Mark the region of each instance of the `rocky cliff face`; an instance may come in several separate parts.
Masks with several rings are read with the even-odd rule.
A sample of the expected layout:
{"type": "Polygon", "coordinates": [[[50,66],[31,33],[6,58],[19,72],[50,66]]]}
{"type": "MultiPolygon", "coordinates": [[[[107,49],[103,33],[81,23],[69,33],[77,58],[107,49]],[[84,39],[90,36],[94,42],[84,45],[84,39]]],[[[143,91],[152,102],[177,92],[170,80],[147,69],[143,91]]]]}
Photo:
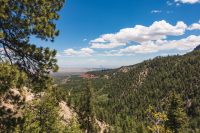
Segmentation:
{"type": "Polygon", "coordinates": [[[1,126],[6,125],[12,121],[12,123],[13,125],[21,120],[22,116],[22,113],[21,113],[25,103],[33,99],[34,96],[31,92],[30,94],[29,90],[25,87],[20,89],[14,88],[11,89],[3,95],[0,96],[0,129],[1,127],[1,126]]]}
{"type": "Polygon", "coordinates": [[[34,97],[33,93],[32,93],[25,87],[21,89],[20,90],[16,88],[13,88],[11,89],[6,93],[2,96],[0,98],[0,109],[3,114],[4,114],[3,117],[6,117],[6,115],[10,115],[13,114],[13,117],[17,118],[21,116],[20,112],[23,107],[25,101],[26,102],[27,102],[33,99],[34,97]]]}
{"type": "MultiPolygon", "coordinates": [[[[0,121],[4,123],[9,122],[10,119],[15,120],[13,121],[17,122],[20,120],[21,120],[23,114],[21,113],[24,107],[25,103],[27,103],[31,104],[33,100],[38,98],[36,94],[30,92],[28,88],[24,87],[22,89],[18,89],[16,88],[10,89],[7,93],[0,97],[0,112],[1,114],[0,121]]],[[[73,120],[78,121],[78,114],[71,108],[67,105],[65,101],[60,101],[58,107],[59,105],[59,115],[61,119],[62,122],[67,125],[71,123],[73,120]]],[[[101,133],[102,133],[108,129],[110,127],[104,122],[102,122],[98,120],[96,120],[97,125],[99,126],[100,132],[101,133]]]]}
{"type": "Polygon", "coordinates": [[[59,103],[59,109],[60,107],[59,114],[63,123],[65,124],[69,124],[71,120],[75,119],[77,116],[77,115],[74,110],[73,110],[68,106],[67,106],[66,102],[62,101],[59,103]]]}
{"type": "MultiPolygon", "coordinates": [[[[73,120],[77,120],[78,116],[78,114],[65,103],[67,102],[62,101],[59,103],[60,111],[59,109],[59,114],[63,123],[66,124],[71,124],[69,123],[73,120]]],[[[109,125],[107,123],[100,121],[96,119],[96,122],[100,130],[99,133],[103,133],[107,131],[109,129],[109,125]]]]}

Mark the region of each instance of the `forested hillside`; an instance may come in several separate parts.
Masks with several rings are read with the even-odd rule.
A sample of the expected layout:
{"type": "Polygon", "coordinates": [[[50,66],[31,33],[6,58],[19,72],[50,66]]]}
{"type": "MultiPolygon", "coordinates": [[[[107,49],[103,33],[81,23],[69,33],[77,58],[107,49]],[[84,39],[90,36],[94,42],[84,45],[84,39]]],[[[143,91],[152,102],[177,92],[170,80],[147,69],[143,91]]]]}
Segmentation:
{"type": "MultiPolygon", "coordinates": [[[[175,12],[170,7],[174,5],[180,9],[180,0],[175,0],[174,4],[169,1],[163,3],[170,8],[162,11],[156,10],[151,11],[151,16],[155,13],[166,13],[167,18],[173,18],[168,22],[175,22],[178,17],[177,24],[171,24],[164,20],[164,17],[160,18],[148,16],[143,13],[139,16],[144,20],[143,24],[136,25],[137,22],[143,22],[136,18],[141,9],[145,12],[146,1],[143,3],[128,4],[132,0],[120,3],[114,0],[104,1],[98,0],[94,1],[74,0],[69,1],[69,7],[65,8],[65,0],[0,0],[0,133],[200,133],[200,46],[196,47],[194,51],[183,55],[160,57],[130,66],[126,66],[116,69],[104,70],[95,67],[105,65],[112,66],[120,66],[128,63],[117,59],[123,59],[127,61],[132,57],[134,62],[144,55],[149,58],[148,54],[160,54],[164,51],[177,53],[189,51],[195,47],[200,41],[200,37],[196,31],[192,32],[194,30],[200,30],[200,21],[192,24],[179,21],[181,13],[174,14],[173,17],[167,16],[175,12]],[[96,70],[85,73],[81,71],[68,74],[64,71],[57,73],[59,66],[70,66],[75,67],[80,66],[96,68],[90,69],[84,68],[84,70],[96,70]],[[133,21],[129,20],[134,20],[135,27],[121,29],[115,33],[104,33],[115,31],[127,25],[132,25],[133,21]],[[62,34],[59,38],[59,29],[62,29],[62,34]],[[156,20],[152,23],[152,18],[160,19],[161,21],[156,20]],[[62,15],[61,23],[58,21],[62,15]],[[148,23],[153,25],[147,26],[148,23]]],[[[182,4],[190,2],[190,4],[199,3],[199,0],[187,1],[182,0],[182,4]]],[[[183,13],[184,18],[188,18],[184,12],[188,8],[184,8],[183,13]]],[[[190,14],[191,18],[195,18],[198,14],[190,14]]],[[[147,8],[149,13],[151,8],[154,9],[154,6],[147,8]]],[[[154,2],[160,7],[159,2],[154,2]]],[[[183,21],[193,22],[187,19],[183,21]]],[[[190,8],[195,10],[199,8],[190,8]]]]}
{"type": "Polygon", "coordinates": [[[90,83],[90,102],[90,106],[93,110],[92,114],[95,115],[94,117],[109,124],[109,132],[122,132],[126,133],[139,132],[154,132],[158,131],[163,132],[176,132],[174,133],[183,132],[200,132],[200,80],[200,51],[197,50],[181,56],[180,55],[164,57],[158,57],[152,60],[148,60],[136,65],[124,67],[117,69],[91,72],[87,73],[97,77],[85,79],[77,76],[70,77],[68,81],[59,85],[62,89],[63,92],[66,92],[63,96],[71,107],[75,108],[77,112],[81,115],[84,111],[83,105],[86,105],[83,99],[88,93],[87,81],[90,83]]]}

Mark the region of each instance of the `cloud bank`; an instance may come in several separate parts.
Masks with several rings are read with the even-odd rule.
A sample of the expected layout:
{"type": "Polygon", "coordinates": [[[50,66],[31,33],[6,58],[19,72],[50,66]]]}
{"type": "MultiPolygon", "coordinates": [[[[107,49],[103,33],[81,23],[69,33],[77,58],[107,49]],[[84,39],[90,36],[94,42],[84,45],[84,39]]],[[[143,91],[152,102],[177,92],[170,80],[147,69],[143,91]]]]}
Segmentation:
{"type": "Polygon", "coordinates": [[[122,54],[125,53],[149,53],[161,51],[168,50],[174,50],[172,49],[181,50],[191,50],[195,47],[200,44],[200,36],[199,36],[192,35],[188,37],[183,39],[177,40],[163,40],[151,41],[145,42],[139,45],[133,45],[123,49],[118,50],[120,51],[118,52],[122,54]]]}
{"type": "Polygon", "coordinates": [[[66,54],[68,56],[91,56],[94,52],[94,50],[90,48],[83,48],[79,50],[75,50],[70,48],[71,49],[68,49],[64,50],[64,54],[66,54]]]}
{"type": "Polygon", "coordinates": [[[174,26],[168,23],[164,20],[160,21],[156,21],[151,25],[148,27],[140,25],[136,25],[136,26],[132,28],[128,28],[122,29],[118,32],[113,34],[106,34],[102,35],[98,38],[95,39],[91,41],[90,40],[91,48],[100,48],[104,49],[111,48],[115,48],[120,46],[124,46],[128,44],[130,42],[142,43],[144,42],[158,40],[167,38],[167,36],[176,36],[183,35],[186,29],[187,29],[187,25],[184,22],[180,21],[175,25],[174,26]]]}
{"type": "Polygon", "coordinates": [[[180,3],[187,4],[191,4],[200,3],[200,0],[175,0],[175,2],[180,3]]]}
{"type": "Polygon", "coordinates": [[[176,39],[170,40],[169,37],[179,37],[179,38],[186,33],[186,31],[200,30],[200,22],[194,23],[188,26],[183,21],[179,21],[175,24],[174,25],[169,23],[164,20],[160,20],[162,21],[156,21],[149,26],[137,25],[132,28],[127,28],[119,30],[120,31],[116,33],[104,34],[99,37],[95,39],[91,40],[89,44],[90,46],[86,48],[81,48],[80,50],[68,49],[64,50],[64,54],[68,56],[89,56],[93,55],[98,56],[126,56],[138,54],[143,54],[154,53],[164,51],[176,50],[177,51],[189,51],[196,47],[196,46],[200,44],[200,36],[198,35],[190,35],[181,39],[176,39]]]}

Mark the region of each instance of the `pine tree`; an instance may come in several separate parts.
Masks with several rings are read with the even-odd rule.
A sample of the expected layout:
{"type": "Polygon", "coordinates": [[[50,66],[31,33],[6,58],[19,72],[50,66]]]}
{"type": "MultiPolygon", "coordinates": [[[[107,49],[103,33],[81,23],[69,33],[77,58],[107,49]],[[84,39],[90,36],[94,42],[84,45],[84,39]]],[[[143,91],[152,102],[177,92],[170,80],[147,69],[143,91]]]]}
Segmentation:
{"type": "Polygon", "coordinates": [[[81,128],[80,130],[80,125],[76,119],[74,117],[66,127],[63,132],[64,133],[82,133],[81,128]]]}
{"type": "Polygon", "coordinates": [[[39,99],[37,99],[28,105],[24,113],[24,121],[21,131],[26,133],[33,132],[37,132],[41,133],[46,132],[59,132],[57,133],[64,131],[65,127],[63,123],[61,123],[61,120],[58,113],[59,113],[57,101],[53,95],[51,94],[46,94],[39,99]]]}
{"type": "Polygon", "coordinates": [[[21,123],[21,117],[19,111],[23,109],[24,103],[24,97],[18,93],[16,93],[21,91],[27,80],[27,77],[25,73],[19,71],[18,68],[18,67],[8,64],[10,63],[4,62],[0,62],[0,132],[4,131],[5,132],[11,132],[20,121],[21,123]]]}
{"type": "Polygon", "coordinates": [[[169,133],[169,131],[165,129],[165,123],[168,119],[167,116],[165,112],[159,112],[155,110],[152,106],[150,106],[147,111],[147,115],[149,120],[148,126],[149,124],[148,128],[150,132],[151,131],[153,133],[169,133]]]}
{"type": "Polygon", "coordinates": [[[92,86],[91,88],[91,83],[89,80],[87,83],[87,86],[83,95],[83,98],[81,100],[82,104],[80,110],[79,110],[81,118],[80,118],[82,122],[81,123],[83,124],[83,128],[85,128],[87,132],[88,133],[96,133],[98,129],[97,130],[96,122],[96,118],[94,108],[94,94],[92,86]]]}
{"type": "MultiPolygon", "coordinates": [[[[1,105],[4,94],[8,92],[11,88],[16,87],[19,89],[26,85],[23,83],[26,75],[28,75],[29,86],[31,90],[39,91],[43,91],[43,89],[47,89],[51,84],[52,80],[49,74],[58,70],[57,62],[56,57],[56,50],[52,50],[48,48],[38,47],[30,42],[30,38],[33,36],[42,40],[51,41],[57,36],[59,32],[56,27],[55,21],[59,19],[59,15],[58,13],[63,6],[65,1],[63,0],[0,0],[0,6],[1,4],[0,13],[0,101],[0,107],[2,107],[1,105]],[[4,66],[4,61],[9,61],[9,66],[4,66]]],[[[35,102],[34,108],[32,108],[23,114],[25,118],[25,123],[27,123],[27,128],[19,125],[15,130],[19,130],[23,127],[26,130],[32,129],[40,132],[55,132],[59,131],[60,126],[57,115],[57,109],[55,105],[53,97],[47,96],[35,102]]],[[[5,129],[2,128],[7,120],[11,125],[17,123],[18,123],[15,119],[10,122],[8,118],[9,117],[5,117],[5,112],[2,108],[0,111],[0,131],[5,129]]],[[[6,129],[11,131],[11,127],[6,129]]],[[[22,106],[18,107],[21,109],[22,106]]]]}
{"type": "Polygon", "coordinates": [[[0,97],[1,97],[12,88],[17,88],[15,87],[19,88],[23,87],[27,81],[27,76],[23,71],[19,71],[18,67],[14,65],[11,65],[7,62],[1,62],[0,60],[0,97]]]}
{"type": "Polygon", "coordinates": [[[181,133],[183,128],[186,126],[188,118],[187,119],[187,115],[183,107],[183,102],[180,96],[181,95],[176,94],[174,91],[171,93],[170,100],[170,104],[167,115],[168,119],[166,123],[167,127],[174,133],[181,133]]]}
{"type": "Polygon", "coordinates": [[[64,4],[64,0],[1,0],[0,3],[1,6],[0,11],[0,60],[9,60],[10,64],[14,64],[18,66],[20,70],[24,70],[29,76],[35,84],[37,83],[37,89],[40,88],[39,85],[45,86],[49,77],[48,74],[53,71],[57,71],[58,67],[56,63],[57,63],[56,57],[56,51],[48,48],[38,47],[34,44],[30,43],[30,37],[34,36],[39,39],[48,41],[49,40],[53,41],[56,36],[58,36],[59,31],[56,28],[55,20],[59,20],[59,15],[58,13],[64,4]]]}

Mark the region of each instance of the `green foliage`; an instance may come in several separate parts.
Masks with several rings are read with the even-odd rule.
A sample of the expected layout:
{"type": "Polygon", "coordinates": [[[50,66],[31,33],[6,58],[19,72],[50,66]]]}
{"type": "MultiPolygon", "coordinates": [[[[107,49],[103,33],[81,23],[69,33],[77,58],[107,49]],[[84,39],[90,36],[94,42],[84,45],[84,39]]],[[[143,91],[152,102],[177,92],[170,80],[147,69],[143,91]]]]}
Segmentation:
{"type": "Polygon", "coordinates": [[[52,85],[52,80],[49,75],[50,73],[58,70],[57,62],[56,57],[56,51],[48,48],[38,47],[34,44],[30,44],[30,37],[33,37],[48,41],[49,40],[53,41],[56,36],[58,36],[59,31],[56,28],[55,21],[59,19],[59,15],[58,13],[63,6],[65,0],[0,0],[0,52],[0,109],[0,131],[7,132],[13,132],[14,127],[16,132],[62,132],[64,129],[63,125],[60,121],[58,116],[57,99],[50,94],[47,94],[40,99],[33,102],[32,107],[31,105],[26,108],[24,113],[24,122],[22,125],[21,121],[15,119],[10,115],[15,115],[18,113],[22,113],[22,109],[24,106],[24,100],[20,101],[19,96],[15,96],[15,97],[6,94],[11,92],[10,91],[11,88],[18,88],[20,92],[20,87],[26,86],[35,91],[40,92],[48,88],[52,85]],[[23,104],[15,109],[18,111],[6,110],[2,104],[5,100],[10,98],[12,102],[10,106],[17,103],[23,104]],[[18,99],[18,103],[14,98],[18,99]],[[15,128],[16,124],[19,125],[15,128]]]}
{"type": "Polygon", "coordinates": [[[147,111],[148,118],[149,120],[149,124],[148,128],[150,132],[155,133],[169,133],[171,132],[167,130],[165,126],[165,122],[168,120],[167,115],[165,112],[159,112],[155,111],[155,110],[151,105],[147,111]]]}
{"type": "Polygon", "coordinates": [[[77,120],[76,119],[72,119],[68,125],[66,127],[63,132],[64,133],[82,133],[81,128],[80,130],[80,126],[77,120]]]}
{"type": "Polygon", "coordinates": [[[0,26],[2,32],[3,31],[4,36],[10,36],[12,35],[23,39],[28,37],[28,36],[32,34],[43,39],[54,38],[54,36],[58,35],[58,31],[56,29],[56,25],[54,24],[54,20],[58,20],[59,16],[57,12],[62,8],[64,1],[65,0],[2,0],[0,1],[1,7],[0,13],[1,27],[0,26]],[[9,34],[8,31],[6,32],[7,29],[8,30],[13,34],[9,34]]]}
{"type": "Polygon", "coordinates": [[[96,122],[96,118],[94,110],[94,94],[93,89],[91,85],[91,82],[89,82],[88,81],[87,86],[85,90],[85,93],[83,94],[83,98],[82,96],[80,103],[81,101],[81,106],[79,111],[80,116],[80,120],[82,124],[84,130],[85,128],[86,130],[86,132],[89,133],[97,133],[98,129],[97,128],[96,122]]]}
{"type": "Polygon", "coordinates": [[[10,88],[20,88],[24,85],[25,85],[27,78],[26,74],[24,72],[20,72],[18,69],[18,67],[10,65],[10,64],[6,62],[7,63],[0,62],[0,96],[1,96],[7,92],[10,88]]]}
{"type": "MultiPolygon", "coordinates": [[[[94,103],[95,107],[95,113],[98,120],[104,121],[110,125],[114,131],[122,132],[126,130],[125,132],[133,132],[133,128],[137,130],[136,132],[144,132],[147,130],[147,126],[150,125],[148,118],[146,116],[146,111],[150,105],[154,107],[157,113],[160,112],[160,113],[167,112],[170,107],[169,105],[170,101],[170,95],[173,90],[178,93],[183,101],[184,108],[182,109],[186,114],[189,119],[186,127],[183,127],[184,131],[193,132],[198,132],[200,128],[199,129],[200,117],[200,81],[199,83],[200,75],[200,51],[194,51],[182,56],[178,56],[158,57],[152,60],[145,61],[139,64],[131,66],[123,67],[118,69],[89,72],[89,74],[95,74],[98,78],[89,80],[92,82],[93,88],[93,93],[101,92],[95,97],[95,101],[98,96],[107,96],[102,98],[97,102],[94,103]],[[126,72],[122,71],[127,68],[126,72]],[[107,78],[105,78],[105,74],[107,78]]],[[[82,105],[80,101],[84,89],[86,85],[86,80],[79,77],[72,76],[74,77],[62,77],[62,79],[68,78],[68,82],[63,84],[58,85],[67,93],[70,92],[70,101],[73,107],[74,107],[78,110],[82,105]]]]}
{"type": "Polygon", "coordinates": [[[23,86],[26,84],[27,78],[26,74],[25,73],[18,70],[18,67],[8,64],[10,63],[4,62],[0,62],[0,132],[4,131],[7,132],[14,130],[15,126],[20,122],[21,122],[21,117],[17,115],[19,110],[21,110],[23,107],[24,103],[24,99],[19,94],[12,90],[10,89],[15,89],[20,92],[21,91],[23,86]],[[10,108],[11,105],[11,108],[13,105],[14,109],[10,108]]]}
{"type": "MultiPolygon", "coordinates": [[[[30,37],[33,36],[40,39],[45,40],[49,40],[49,39],[53,41],[58,34],[58,30],[56,28],[55,20],[59,19],[58,11],[63,7],[64,0],[1,0],[0,3],[1,7],[0,12],[0,60],[9,60],[11,64],[16,64],[20,69],[25,71],[29,76],[29,78],[35,83],[42,84],[43,88],[46,88],[47,80],[50,80],[48,74],[52,71],[57,71],[58,67],[56,64],[57,62],[56,57],[55,59],[56,51],[55,50],[51,50],[48,48],[36,47],[36,45],[30,43],[30,37]]],[[[37,90],[39,88],[37,84],[36,86],[37,90]]]]}
{"type": "Polygon", "coordinates": [[[187,124],[188,122],[187,114],[186,114],[184,109],[182,100],[180,96],[181,95],[179,95],[174,92],[173,91],[170,97],[170,106],[168,110],[167,117],[168,117],[167,124],[167,128],[168,126],[170,130],[171,129],[173,133],[179,133],[183,132],[183,130],[187,124]]]}
{"type": "Polygon", "coordinates": [[[47,94],[46,94],[39,99],[36,100],[32,103],[28,105],[27,106],[24,112],[23,118],[24,116],[24,122],[20,130],[22,132],[28,133],[31,132],[40,132],[44,133],[53,132],[63,132],[65,128],[64,124],[62,123],[58,113],[58,105],[57,101],[54,96],[51,93],[47,94]]]}

